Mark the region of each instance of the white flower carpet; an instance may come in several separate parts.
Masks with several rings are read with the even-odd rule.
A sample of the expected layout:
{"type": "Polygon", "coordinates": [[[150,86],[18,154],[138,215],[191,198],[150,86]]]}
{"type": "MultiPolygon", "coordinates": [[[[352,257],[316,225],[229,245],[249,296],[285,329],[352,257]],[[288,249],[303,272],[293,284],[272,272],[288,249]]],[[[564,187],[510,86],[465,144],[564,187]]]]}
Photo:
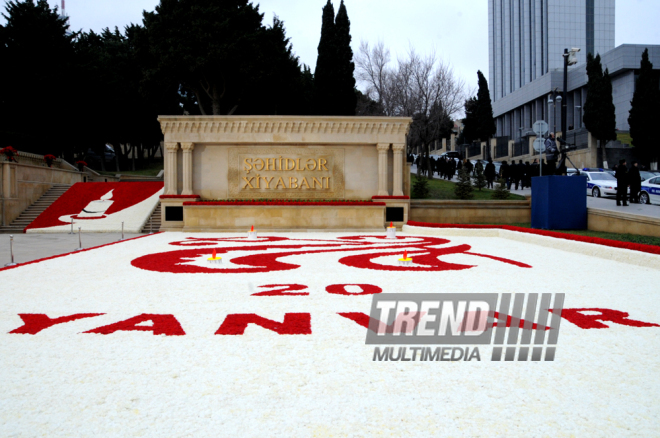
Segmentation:
{"type": "Polygon", "coordinates": [[[261,233],[256,241],[247,240],[247,234],[157,234],[0,271],[0,437],[57,437],[382,436],[578,436],[657,436],[660,426],[660,354],[659,256],[622,249],[606,249],[616,255],[601,257],[598,245],[566,242],[554,245],[552,237],[511,236],[468,230],[411,230],[394,241],[384,235],[348,233],[261,233]],[[361,323],[369,315],[373,294],[378,293],[566,293],[565,308],[554,361],[491,362],[491,346],[481,348],[481,361],[373,361],[374,346],[365,345],[366,329],[361,323]],[[404,250],[413,258],[412,266],[397,266],[404,250]],[[209,263],[213,250],[223,263],[209,263]]]}

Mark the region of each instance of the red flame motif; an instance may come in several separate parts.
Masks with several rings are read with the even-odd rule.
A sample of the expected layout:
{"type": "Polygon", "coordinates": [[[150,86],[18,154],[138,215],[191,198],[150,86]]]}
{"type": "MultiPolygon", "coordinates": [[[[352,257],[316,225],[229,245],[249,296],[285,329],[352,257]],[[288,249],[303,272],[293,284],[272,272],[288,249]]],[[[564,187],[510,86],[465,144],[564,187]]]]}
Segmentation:
{"type": "Polygon", "coordinates": [[[216,250],[214,247],[212,254],[212,258],[214,259],[218,258],[216,256],[216,250]]]}
{"type": "Polygon", "coordinates": [[[404,252],[403,259],[406,260],[408,259],[407,252],[407,250],[404,250],[404,252]]]}
{"type": "MultiPolygon", "coordinates": [[[[393,242],[386,240],[384,236],[352,236],[326,240],[292,239],[284,237],[266,237],[256,245],[245,244],[245,238],[190,238],[170,244],[174,246],[188,247],[184,249],[142,256],[133,260],[131,264],[138,268],[151,271],[177,273],[210,273],[219,274],[268,272],[294,270],[301,266],[297,264],[280,260],[289,256],[307,254],[312,261],[314,254],[352,252],[363,252],[339,258],[339,263],[350,267],[383,271],[441,271],[470,269],[476,266],[445,262],[440,257],[455,254],[464,254],[482,258],[487,258],[522,268],[532,268],[529,264],[489,255],[471,252],[471,245],[463,244],[451,246],[449,240],[435,237],[417,236],[393,242]],[[220,254],[229,254],[240,251],[243,255],[230,259],[231,267],[221,269],[198,265],[191,263],[197,258],[203,257],[206,251],[204,247],[228,242],[237,243],[237,246],[221,246],[213,250],[220,254]],[[396,266],[374,262],[374,259],[399,255],[403,246],[413,247],[411,251],[415,257],[415,266],[396,266]],[[244,255],[246,252],[255,254],[244,255]]],[[[407,249],[404,249],[404,258],[408,258],[407,249]]]]}

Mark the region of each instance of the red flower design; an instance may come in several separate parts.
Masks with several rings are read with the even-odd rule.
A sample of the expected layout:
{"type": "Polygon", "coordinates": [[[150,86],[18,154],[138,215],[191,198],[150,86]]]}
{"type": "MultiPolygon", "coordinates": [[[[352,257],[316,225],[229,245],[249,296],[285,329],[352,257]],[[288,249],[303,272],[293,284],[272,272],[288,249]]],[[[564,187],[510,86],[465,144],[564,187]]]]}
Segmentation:
{"type": "Polygon", "coordinates": [[[114,183],[76,183],[35,219],[26,229],[43,228],[69,224],[59,220],[60,216],[77,215],[92,201],[97,200],[113,189],[113,203],[104,214],[108,215],[123,210],[145,200],[163,188],[163,182],[118,182],[114,183]]]}
{"type": "MultiPolygon", "coordinates": [[[[421,236],[414,242],[409,242],[398,239],[394,241],[386,241],[384,236],[355,236],[351,237],[341,237],[335,240],[316,241],[316,249],[310,249],[309,240],[278,238],[294,243],[266,245],[262,244],[230,247],[221,247],[215,248],[218,255],[236,252],[257,252],[256,254],[243,256],[230,259],[233,265],[241,265],[243,267],[220,269],[189,264],[184,264],[189,260],[209,255],[211,248],[197,248],[146,255],[133,260],[131,264],[137,268],[159,272],[224,274],[239,273],[255,273],[292,270],[301,267],[297,264],[278,260],[281,258],[294,255],[351,252],[364,251],[364,253],[341,258],[339,262],[344,265],[357,268],[384,271],[438,271],[471,269],[475,266],[451,263],[440,260],[440,256],[452,254],[465,254],[492,259],[523,268],[532,268],[524,263],[497,257],[470,252],[471,248],[468,244],[438,248],[438,246],[449,244],[450,240],[433,237],[421,236]],[[414,266],[396,266],[373,263],[373,259],[382,257],[402,254],[405,249],[414,261],[414,266]],[[367,239],[377,239],[379,242],[371,242],[367,239]],[[278,249],[284,252],[273,252],[278,249]]],[[[214,241],[219,242],[228,240],[207,238],[198,242],[189,240],[171,243],[176,246],[204,246],[214,241]]]]}

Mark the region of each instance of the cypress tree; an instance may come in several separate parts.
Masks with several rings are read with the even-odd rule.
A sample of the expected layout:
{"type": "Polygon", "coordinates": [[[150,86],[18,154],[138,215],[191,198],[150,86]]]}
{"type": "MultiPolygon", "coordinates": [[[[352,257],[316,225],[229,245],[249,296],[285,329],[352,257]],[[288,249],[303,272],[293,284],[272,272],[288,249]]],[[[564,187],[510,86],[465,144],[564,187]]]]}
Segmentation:
{"type": "Polygon", "coordinates": [[[660,95],[658,78],[653,71],[653,65],[649,60],[648,49],[645,49],[642,56],[638,78],[636,82],[628,120],[630,127],[630,133],[634,148],[645,161],[654,161],[658,159],[659,151],[657,143],[657,135],[655,131],[655,125],[660,119],[660,108],[657,103],[660,102],[660,95]]]}
{"type": "Polygon", "coordinates": [[[459,171],[458,181],[455,185],[455,195],[458,199],[467,200],[471,199],[474,197],[472,184],[471,183],[469,174],[464,167],[459,171]]]}
{"type": "Polygon", "coordinates": [[[318,115],[332,115],[334,112],[333,103],[333,84],[335,80],[333,70],[336,63],[335,36],[335,20],[334,7],[330,0],[328,0],[326,4],[323,8],[322,21],[321,36],[318,48],[318,56],[314,75],[315,95],[315,101],[316,111],[318,115]]]}
{"type": "Polygon", "coordinates": [[[607,164],[605,149],[606,142],[617,138],[616,133],[616,127],[615,108],[613,103],[611,79],[607,70],[603,73],[600,55],[594,56],[590,53],[587,57],[587,73],[588,77],[587,92],[587,97],[585,102],[583,119],[585,126],[592,135],[601,142],[601,146],[603,153],[603,167],[607,164]]]}
{"type": "Polygon", "coordinates": [[[476,139],[478,139],[478,121],[476,117],[476,111],[478,102],[476,97],[473,97],[465,101],[464,105],[465,117],[463,120],[463,129],[456,144],[462,144],[471,142],[476,139]]]}
{"type": "Polygon", "coordinates": [[[355,86],[356,82],[354,76],[355,66],[353,60],[353,53],[351,47],[350,23],[344,1],[342,0],[335,21],[335,44],[337,60],[335,66],[336,70],[335,74],[337,90],[333,93],[335,100],[335,115],[355,115],[357,100],[357,95],[355,91],[355,86]]]}
{"type": "MultiPolygon", "coordinates": [[[[488,141],[496,132],[496,127],[493,115],[492,105],[487,81],[481,71],[478,71],[478,87],[477,102],[474,114],[477,124],[475,132],[477,138],[483,141],[488,141]]],[[[486,150],[490,150],[489,146],[486,150]]]]}

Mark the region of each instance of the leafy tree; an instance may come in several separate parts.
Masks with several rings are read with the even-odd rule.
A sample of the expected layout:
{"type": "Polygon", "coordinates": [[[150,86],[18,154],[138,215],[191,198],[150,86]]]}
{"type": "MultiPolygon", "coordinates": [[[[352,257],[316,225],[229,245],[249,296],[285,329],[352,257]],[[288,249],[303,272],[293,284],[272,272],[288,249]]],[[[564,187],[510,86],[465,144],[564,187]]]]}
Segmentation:
{"type": "Polygon", "coordinates": [[[3,77],[0,93],[0,116],[3,122],[0,128],[0,147],[10,145],[27,152],[61,155],[68,149],[70,140],[68,136],[76,122],[71,116],[75,109],[70,90],[75,86],[71,73],[74,66],[75,56],[72,43],[77,35],[70,32],[67,19],[61,17],[56,8],[50,9],[47,0],[7,1],[3,15],[7,23],[0,27],[0,55],[3,77]]]}
{"type": "Polygon", "coordinates": [[[474,196],[473,190],[474,190],[470,180],[470,175],[464,167],[459,171],[458,176],[458,181],[455,185],[455,195],[458,199],[467,200],[472,199],[474,196]]]}
{"type": "Polygon", "coordinates": [[[635,148],[646,161],[654,161],[658,159],[660,150],[657,143],[657,135],[655,131],[655,125],[660,119],[660,108],[658,104],[660,101],[659,78],[653,71],[653,64],[649,61],[648,48],[643,53],[640,66],[639,75],[637,79],[628,120],[630,127],[630,134],[635,148]]]}
{"type": "Polygon", "coordinates": [[[271,28],[262,25],[263,14],[249,0],[161,0],[155,11],[144,13],[145,35],[153,64],[146,70],[146,77],[170,77],[194,95],[201,114],[268,113],[285,113],[292,112],[290,100],[297,102],[302,94],[298,92],[303,81],[298,60],[293,55],[281,21],[276,18],[271,28]]]}
{"type": "Polygon", "coordinates": [[[487,81],[481,71],[478,71],[478,86],[477,101],[474,110],[475,129],[473,131],[474,139],[478,139],[482,141],[488,141],[496,132],[496,126],[493,116],[493,112],[491,100],[487,81]]]}
{"type": "Polygon", "coordinates": [[[475,174],[472,178],[474,183],[474,187],[476,187],[480,191],[487,186],[487,181],[484,174],[484,169],[483,165],[480,160],[475,166],[475,174]]]}
{"type": "Polygon", "coordinates": [[[497,182],[495,189],[492,194],[492,198],[498,200],[504,200],[508,199],[510,195],[510,191],[507,189],[506,182],[504,178],[500,178],[497,182]]]}
{"type": "MultiPolygon", "coordinates": [[[[140,35],[144,30],[138,26],[133,25],[126,28],[125,34],[120,33],[118,29],[111,31],[105,28],[99,35],[91,31],[80,35],[75,45],[78,62],[76,73],[79,90],[78,102],[90,111],[80,112],[79,117],[82,122],[80,128],[71,134],[75,142],[83,146],[80,152],[85,153],[91,146],[101,157],[107,144],[113,145],[116,155],[116,169],[127,166],[126,157],[130,151],[135,150],[139,160],[138,165],[142,165],[142,158],[145,154],[152,158],[159,148],[162,135],[157,119],[159,114],[181,114],[180,99],[176,85],[170,82],[142,83],[142,69],[143,61],[140,56],[144,49],[139,47],[141,43],[140,35]]],[[[101,168],[105,170],[105,161],[101,160],[101,168]]]]}
{"type": "Polygon", "coordinates": [[[588,77],[587,92],[587,96],[584,107],[584,113],[583,118],[585,126],[591,133],[594,137],[600,141],[603,154],[604,167],[607,162],[605,145],[607,141],[616,140],[616,125],[615,108],[613,102],[611,80],[607,69],[603,75],[600,55],[593,56],[590,52],[587,57],[587,73],[588,77]]]}

